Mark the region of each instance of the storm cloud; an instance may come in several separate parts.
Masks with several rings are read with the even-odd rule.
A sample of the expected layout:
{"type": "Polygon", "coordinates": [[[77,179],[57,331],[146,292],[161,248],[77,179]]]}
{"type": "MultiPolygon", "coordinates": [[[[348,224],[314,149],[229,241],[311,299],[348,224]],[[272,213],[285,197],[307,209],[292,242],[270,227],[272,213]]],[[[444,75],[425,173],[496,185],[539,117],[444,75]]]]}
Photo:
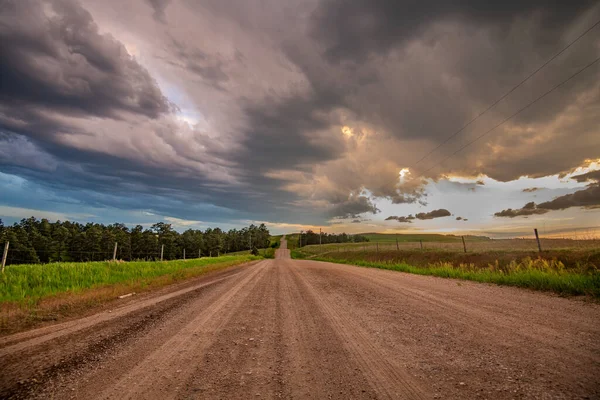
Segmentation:
{"type": "MultiPolygon", "coordinates": [[[[600,155],[600,71],[592,68],[532,108],[440,166],[434,164],[598,56],[598,38],[591,33],[449,143],[421,162],[416,162],[600,18],[600,6],[591,1],[571,2],[490,3],[437,1],[417,4],[384,0],[302,0],[230,3],[221,1],[139,0],[129,2],[80,0],[9,0],[2,2],[0,18],[0,164],[5,172],[57,193],[66,192],[83,205],[129,209],[149,208],[179,218],[257,219],[274,221],[324,223],[333,218],[362,220],[361,214],[377,215],[385,202],[397,206],[406,217],[389,217],[403,223],[450,216],[445,207],[425,214],[401,208],[428,204],[428,186],[452,176],[473,178],[469,185],[481,185],[485,176],[507,183],[523,176],[534,178],[569,172],[600,155]]],[[[596,193],[591,185],[585,192],[540,203],[534,210],[556,209],[571,204],[593,204],[596,193]]],[[[572,179],[584,183],[598,178],[591,172],[572,179]]],[[[509,212],[524,215],[532,210],[525,208],[509,212]]],[[[475,198],[492,184],[470,195],[475,198]]]]}

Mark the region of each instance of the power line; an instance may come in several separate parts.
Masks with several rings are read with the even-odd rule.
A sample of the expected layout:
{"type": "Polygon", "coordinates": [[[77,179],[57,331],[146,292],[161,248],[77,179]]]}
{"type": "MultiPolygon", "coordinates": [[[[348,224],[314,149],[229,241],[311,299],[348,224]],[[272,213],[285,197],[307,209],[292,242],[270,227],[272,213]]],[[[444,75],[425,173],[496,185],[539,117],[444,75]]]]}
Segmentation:
{"type": "Polygon", "coordinates": [[[562,54],[580,39],[593,29],[600,24],[600,20],[599,20],[576,38],[565,47],[545,62],[515,86],[513,87],[501,97],[472,119],[466,124],[447,138],[441,143],[418,160],[412,167],[413,168],[456,136],[478,119],[494,107],[526,82],[552,61],[562,54]]]}
{"type": "Polygon", "coordinates": [[[556,85],[552,88],[514,113],[510,116],[506,118],[498,124],[474,139],[461,147],[453,153],[440,162],[434,165],[423,172],[424,174],[430,171],[434,168],[440,165],[452,157],[471,145],[476,142],[480,139],[493,131],[517,115],[524,111],[537,102],[545,97],[583,72],[595,64],[600,60],[600,56],[593,61],[575,73],[565,80],[556,85]]]}

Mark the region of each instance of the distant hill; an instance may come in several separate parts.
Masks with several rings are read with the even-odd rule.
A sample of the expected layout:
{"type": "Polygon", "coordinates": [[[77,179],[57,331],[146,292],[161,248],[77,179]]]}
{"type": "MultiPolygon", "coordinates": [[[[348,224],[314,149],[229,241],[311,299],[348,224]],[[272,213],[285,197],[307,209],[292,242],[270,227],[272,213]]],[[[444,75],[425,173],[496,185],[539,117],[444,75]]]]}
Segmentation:
{"type": "MultiPolygon", "coordinates": [[[[461,236],[437,234],[394,234],[372,233],[361,233],[360,235],[367,237],[372,242],[395,242],[397,238],[399,242],[414,242],[422,240],[424,242],[452,242],[461,241],[461,236]]],[[[472,241],[478,240],[479,241],[491,240],[489,237],[483,236],[465,235],[465,239],[472,241]]]]}
{"type": "MultiPolygon", "coordinates": [[[[394,234],[374,233],[370,233],[362,233],[358,234],[368,238],[370,242],[381,242],[379,243],[391,242],[395,243],[397,237],[399,242],[417,242],[421,240],[424,242],[460,242],[462,236],[438,234],[394,234]]],[[[286,235],[289,248],[295,248],[297,244],[299,233],[291,233],[286,235]]],[[[484,241],[491,240],[491,238],[485,236],[465,235],[465,239],[469,241],[484,241]]],[[[271,238],[271,243],[278,243],[282,236],[283,235],[273,235],[271,238]]]]}

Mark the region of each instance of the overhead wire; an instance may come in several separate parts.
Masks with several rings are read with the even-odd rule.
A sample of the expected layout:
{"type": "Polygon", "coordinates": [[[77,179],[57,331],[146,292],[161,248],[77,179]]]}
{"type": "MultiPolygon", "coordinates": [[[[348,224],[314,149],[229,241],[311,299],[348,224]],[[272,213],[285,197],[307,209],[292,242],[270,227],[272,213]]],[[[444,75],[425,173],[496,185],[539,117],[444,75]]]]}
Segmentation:
{"type": "Polygon", "coordinates": [[[463,131],[474,122],[493,108],[517,89],[525,83],[545,67],[577,42],[588,33],[600,24],[600,19],[573,40],[565,47],[555,54],[527,76],[516,85],[472,119],[459,129],[449,136],[441,143],[439,144],[422,157],[409,168],[413,168],[424,160],[463,131]]]}
{"type": "Polygon", "coordinates": [[[593,61],[547,91],[543,94],[520,109],[508,117],[503,120],[492,128],[477,137],[471,141],[462,146],[457,150],[444,159],[440,162],[434,165],[421,173],[425,174],[430,171],[434,168],[440,165],[452,157],[473,144],[505,123],[514,117],[527,109],[531,106],[574,78],[582,73],[586,70],[591,67],[599,61],[600,61],[600,56],[593,61]]]}

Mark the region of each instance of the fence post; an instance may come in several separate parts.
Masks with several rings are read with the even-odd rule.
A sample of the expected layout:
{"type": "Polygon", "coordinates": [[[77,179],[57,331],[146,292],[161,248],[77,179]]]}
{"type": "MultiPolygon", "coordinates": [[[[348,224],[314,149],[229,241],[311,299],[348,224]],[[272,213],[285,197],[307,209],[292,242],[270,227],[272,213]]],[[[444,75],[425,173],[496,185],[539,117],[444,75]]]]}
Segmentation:
{"type": "Polygon", "coordinates": [[[199,249],[198,258],[201,258],[201,249],[199,249]]]}
{"type": "Polygon", "coordinates": [[[538,247],[539,252],[541,253],[542,251],[541,243],[540,240],[537,228],[535,228],[534,231],[538,247]]]}
{"type": "Polygon", "coordinates": [[[420,240],[420,247],[422,251],[423,249],[423,242],[424,241],[420,240]]]}
{"type": "Polygon", "coordinates": [[[163,261],[164,245],[165,244],[161,245],[160,260],[163,261]]]}
{"type": "Polygon", "coordinates": [[[397,251],[399,251],[399,247],[398,238],[396,235],[396,243],[397,251]]]}
{"type": "Polygon", "coordinates": [[[183,260],[185,260],[186,259],[185,254],[185,247],[183,250],[183,260]]]}
{"type": "Polygon", "coordinates": [[[1,269],[2,273],[4,273],[7,256],[9,247],[9,242],[8,239],[5,245],[2,260],[1,269]]]}
{"type": "Polygon", "coordinates": [[[467,253],[467,250],[464,236],[461,236],[464,250],[465,253],[467,253]]]}
{"type": "Polygon", "coordinates": [[[116,241],[115,244],[113,252],[113,261],[116,261],[117,247],[118,245],[116,241]]]}

